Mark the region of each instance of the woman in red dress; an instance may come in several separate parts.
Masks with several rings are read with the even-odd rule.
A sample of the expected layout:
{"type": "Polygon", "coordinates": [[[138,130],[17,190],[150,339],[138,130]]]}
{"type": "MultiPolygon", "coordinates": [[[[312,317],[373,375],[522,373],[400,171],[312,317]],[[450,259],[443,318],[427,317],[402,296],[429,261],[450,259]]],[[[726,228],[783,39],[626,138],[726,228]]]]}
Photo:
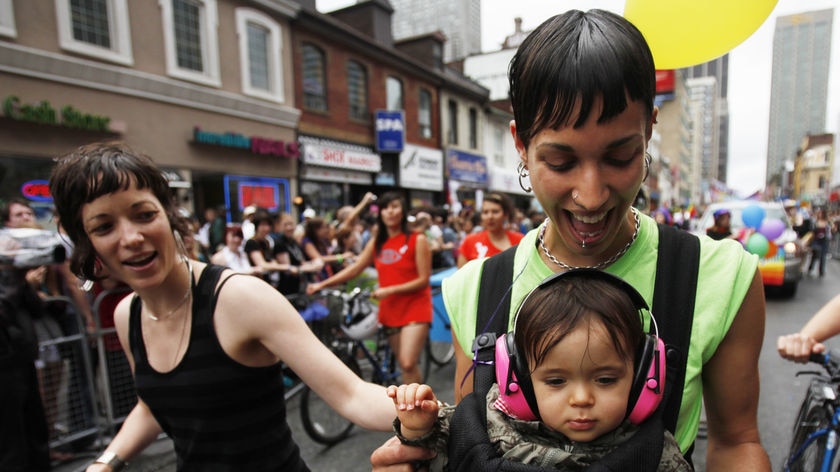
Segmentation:
{"type": "Polygon", "coordinates": [[[518,244],[523,237],[522,233],[508,229],[513,212],[513,206],[508,196],[498,192],[490,192],[484,195],[481,208],[481,218],[482,230],[468,235],[464,238],[459,248],[457,265],[459,268],[471,260],[490,257],[518,244]]]}
{"type": "Polygon", "coordinates": [[[407,208],[402,196],[397,193],[389,192],[377,199],[380,209],[377,217],[376,236],[369,241],[354,263],[325,280],[308,286],[307,293],[311,294],[331,286],[344,283],[355,277],[373,263],[377,269],[379,284],[371,296],[379,300],[379,321],[389,332],[389,341],[397,357],[402,374],[402,382],[422,382],[421,373],[417,362],[427,338],[432,317],[432,300],[429,279],[431,272],[431,252],[425,235],[411,231],[407,226],[407,208]]]}

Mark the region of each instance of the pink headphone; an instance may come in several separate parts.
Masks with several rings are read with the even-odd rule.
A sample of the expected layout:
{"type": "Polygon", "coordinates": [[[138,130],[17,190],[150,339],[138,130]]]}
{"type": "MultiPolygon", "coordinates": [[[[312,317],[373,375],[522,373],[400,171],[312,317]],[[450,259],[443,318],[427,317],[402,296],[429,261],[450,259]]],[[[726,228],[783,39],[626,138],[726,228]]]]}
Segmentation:
{"type": "MultiPolygon", "coordinates": [[[[518,354],[514,339],[514,333],[510,332],[498,338],[495,347],[495,362],[496,380],[500,390],[500,396],[495,406],[510,416],[521,420],[530,421],[539,419],[538,408],[528,369],[524,357],[518,354]]],[[[651,313],[650,332],[646,335],[637,357],[628,405],[628,420],[633,424],[641,424],[657,409],[664,395],[665,377],[666,372],[664,343],[659,337],[656,322],[651,313]]],[[[573,276],[581,276],[594,277],[611,283],[625,292],[632,300],[637,310],[650,310],[644,299],[632,286],[622,279],[606,272],[594,269],[575,269],[562,273],[553,275],[545,279],[538,287],[542,287],[558,279],[573,276]]]]}

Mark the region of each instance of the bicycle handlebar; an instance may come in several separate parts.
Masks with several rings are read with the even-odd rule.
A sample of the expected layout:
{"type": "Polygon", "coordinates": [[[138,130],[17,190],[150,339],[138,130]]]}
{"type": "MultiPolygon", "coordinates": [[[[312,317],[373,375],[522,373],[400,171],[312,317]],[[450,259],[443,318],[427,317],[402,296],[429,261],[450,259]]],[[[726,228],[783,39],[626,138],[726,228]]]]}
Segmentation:
{"type": "Polygon", "coordinates": [[[819,364],[825,368],[825,369],[832,378],[836,378],[840,377],[840,352],[833,350],[828,350],[823,353],[812,353],[809,358],[809,361],[815,363],[819,364]]]}

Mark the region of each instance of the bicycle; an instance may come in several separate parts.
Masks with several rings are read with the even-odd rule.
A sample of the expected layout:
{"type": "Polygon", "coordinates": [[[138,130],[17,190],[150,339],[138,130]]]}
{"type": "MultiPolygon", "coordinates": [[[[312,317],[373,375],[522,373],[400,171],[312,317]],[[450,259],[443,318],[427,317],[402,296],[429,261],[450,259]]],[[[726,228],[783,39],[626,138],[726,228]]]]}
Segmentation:
{"type": "MultiPolygon", "coordinates": [[[[370,299],[370,290],[357,288],[348,293],[336,290],[327,292],[327,299],[340,300],[342,308],[341,322],[322,340],[348,367],[360,377],[385,386],[398,382],[401,375],[395,354],[391,349],[386,330],[378,322],[378,308],[370,299]]],[[[347,438],[354,424],[339,415],[316,393],[307,387],[303,391],[300,408],[302,424],[309,437],[320,444],[331,445],[347,438]]],[[[424,378],[428,378],[430,363],[427,349],[422,349],[420,356],[420,368],[424,378]]]]}
{"type": "Polygon", "coordinates": [[[786,459],[784,468],[785,472],[800,472],[831,471],[837,454],[838,444],[838,434],[840,430],[840,404],[837,397],[837,387],[840,380],[840,352],[829,351],[823,354],[811,354],[810,361],[821,365],[825,372],[811,371],[798,372],[797,376],[806,374],[816,375],[811,380],[795,422],[789,455],[786,459]]]}
{"type": "MultiPolygon", "coordinates": [[[[426,347],[430,361],[440,367],[444,366],[451,362],[455,355],[455,351],[451,336],[451,321],[442,303],[433,303],[433,309],[434,315],[433,324],[433,328],[428,338],[426,347]],[[440,322],[444,329],[444,334],[437,338],[434,328],[434,323],[440,322]]],[[[434,301],[440,297],[442,292],[441,287],[432,287],[432,296],[434,301]]]]}

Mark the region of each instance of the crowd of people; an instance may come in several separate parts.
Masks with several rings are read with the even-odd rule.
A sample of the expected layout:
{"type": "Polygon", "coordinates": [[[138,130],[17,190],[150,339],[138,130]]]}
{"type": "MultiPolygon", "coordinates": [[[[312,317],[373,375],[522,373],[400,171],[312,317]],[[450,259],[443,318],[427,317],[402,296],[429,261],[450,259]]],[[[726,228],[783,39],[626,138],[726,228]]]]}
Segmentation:
{"type": "MultiPolygon", "coordinates": [[[[366,194],[356,203],[324,216],[307,207],[300,218],[247,205],[239,222],[227,223],[224,208],[207,208],[203,221],[177,211],[166,181],[153,160],[122,143],[89,143],[58,158],[50,180],[58,221],[68,243],[68,261],[51,268],[2,269],[0,315],[3,339],[3,391],[3,436],[17,441],[0,446],[0,470],[49,470],[48,428],[54,423],[43,410],[53,400],[40,381],[55,353],[38,353],[39,287],[62,287],[70,297],[85,297],[71,281],[87,280],[100,290],[119,284],[132,294],[112,301],[110,312],[124,360],[132,372],[137,394],[118,433],[87,471],[119,471],[164,431],[173,441],[179,470],[308,470],[287,424],[282,367],[288,366],[337,412],[364,428],[397,433],[370,456],[373,470],[461,469],[515,462],[573,470],[619,464],[620,470],[689,471],[703,403],[708,423],[708,469],[770,470],[770,463],[758,435],[758,358],[763,340],[765,304],[757,257],[732,238],[728,210],[717,213],[708,238],[689,235],[686,220],[653,205],[643,212],[635,207],[651,163],[647,148],[657,118],[654,60],[642,34],[626,19],[604,10],[569,11],[546,20],[524,40],[510,63],[511,130],[519,157],[518,184],[539,202],[540,213],[515,207],[505,193],[489,191],[457,214],[430,208],[410,208],[402,193],[366,194]],[[316,338],[300,315],[294,299],[347,283],[375,268],[379,319],[397,356],[403,384],[386,388],[361,380],[316,338]],[[456,355],[454,406],[441,405],[416,365],[433,317],[429,276],[436,270],[459,268],[443,282],[443,301],[450,316],[456,355]],[[662,304],[669,283],[694,294],[662,304]],[[680,247],[678,261],[660,256],[663,247],[680,247]],[[693,278],[669,280],[676,263],[693,278]],[[670,326],[677,313],[687,313],[683,326],[670,326]],[[64,278],[63,285],[50,282],[49,270],[64,278]],[[490,351],[492,363],[478,359],[490,351]]],[[[798,361],[825,348],[820,342],[840,332],[840,302],[833,300],[799,332],[777,340],[781,356],[798,361]]],[[[831,219],[817,210],[810,230],[813,248],[832,237],[831,219]]],[[[26,216],[11,204],[2,210],[5,227],[26,216]]],[[[827,248],[815,260],[823,274],[827,248]]],[[[92,312],[78,314],[94,325],[92,312]]]]}

